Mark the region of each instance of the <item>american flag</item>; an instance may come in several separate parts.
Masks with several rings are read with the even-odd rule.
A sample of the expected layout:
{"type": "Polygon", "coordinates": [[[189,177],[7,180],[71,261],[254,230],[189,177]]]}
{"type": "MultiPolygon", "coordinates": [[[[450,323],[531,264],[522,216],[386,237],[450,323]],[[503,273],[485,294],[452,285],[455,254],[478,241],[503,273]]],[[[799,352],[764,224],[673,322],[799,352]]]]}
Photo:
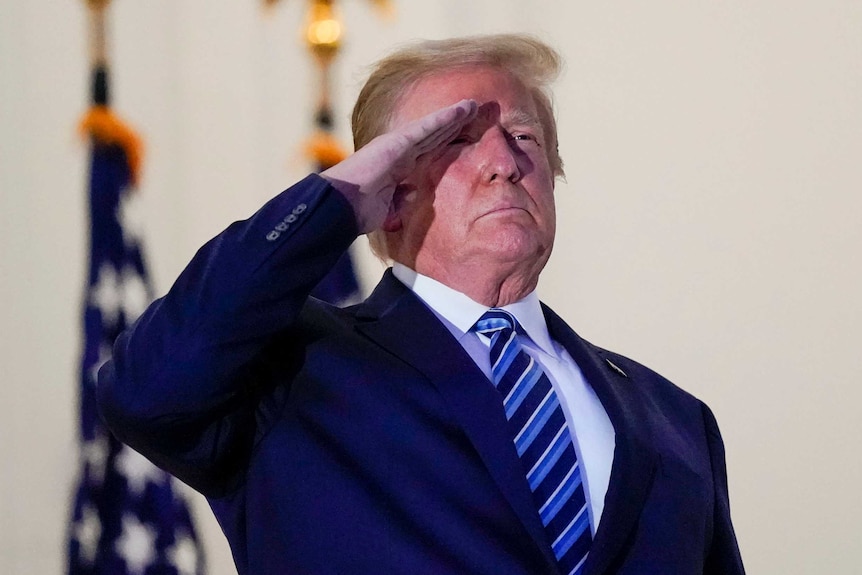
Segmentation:
{"type": "Polygon", "coordinates": [[[80,476],[75,494],[69,531],[68,575],[204,575],[204,560],[187,504],[176,488],[171,477],[111,435],[98,416],[95,399],[97,369],[110,357],[112,343],[119,333],[138,316],[152,299],[152,292],[130,203],[133,174],[129,164],[129,150],[118,141],[104,140],[104,130],[98,129],[106,118],[123,130],[127,130],[104,105],[93,108],[100,117],[89,123],[92,149],[89,195],[91,233],[88,280],[83,303],[84,338],[80,377],[80,476]]]}

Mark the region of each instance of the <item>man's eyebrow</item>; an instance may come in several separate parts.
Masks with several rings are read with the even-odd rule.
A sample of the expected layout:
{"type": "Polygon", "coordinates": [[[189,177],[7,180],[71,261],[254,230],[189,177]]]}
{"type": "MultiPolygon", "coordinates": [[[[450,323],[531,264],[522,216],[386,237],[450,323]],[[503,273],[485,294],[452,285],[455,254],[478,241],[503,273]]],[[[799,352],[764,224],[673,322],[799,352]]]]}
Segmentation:
{"type": "Polygon", "coordinates": [[[502,119],[506,125],[511,125],[522,126],[542,131],[542,125],[538,118],[534,115],[521,108],[516,108],[507,112],[502,119]]]}

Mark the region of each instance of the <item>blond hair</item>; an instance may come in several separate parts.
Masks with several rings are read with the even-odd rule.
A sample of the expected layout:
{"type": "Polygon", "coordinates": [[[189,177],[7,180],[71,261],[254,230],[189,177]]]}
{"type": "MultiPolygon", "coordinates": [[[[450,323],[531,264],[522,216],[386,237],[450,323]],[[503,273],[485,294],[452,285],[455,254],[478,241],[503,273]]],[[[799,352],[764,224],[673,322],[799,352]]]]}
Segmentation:
{"type": "MultiPolygon", "coordinates": [[[[427,77],[454,69],[475,66],[497,68],[510,74],[528,89],[536,104],[545,139],[544,145],[551,170],[555,176],[563,176],[563,167],[558,148],[556,125],[549,85],[556,79],[562,66],[561,58],[553,48],[531,36],[518,34],[498,34],[416,42],[400,48],[375,64],[357,99],[352,115],[352,126],[354,146],[357,150],[379,135],[388,131],[399,101],[411,87],[427,77]]],[[[375,254],[383,260],[389,258],[384,232],[377,230],[369,234],[370,245],[375,254]]]]}

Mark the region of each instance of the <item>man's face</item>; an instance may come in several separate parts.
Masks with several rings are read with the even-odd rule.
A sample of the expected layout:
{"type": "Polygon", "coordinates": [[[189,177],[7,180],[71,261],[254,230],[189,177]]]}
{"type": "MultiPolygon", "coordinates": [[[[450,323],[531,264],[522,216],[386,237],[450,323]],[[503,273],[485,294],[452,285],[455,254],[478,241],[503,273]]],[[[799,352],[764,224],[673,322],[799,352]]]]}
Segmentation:
{"type": "Polygon", "coordinates": [[[415,171],[403,184],[407,192],[397,192],[394,205],[401,224],[401,236],[393,257],[418,271],[452,285],[449,275],[469,269],[491,268],[508,269],[514,266],[532,266],[537,277],[551,253],[555,231],[554,179],[547,159],[545,138],[533,99],[523,85],[503,70],[484,67],[468,67],[426,77],[402,97],[393,117],[393,128],[463,99],[474,99],[479,105],[478,115],[451,142],[419,158],[415,171]]]}

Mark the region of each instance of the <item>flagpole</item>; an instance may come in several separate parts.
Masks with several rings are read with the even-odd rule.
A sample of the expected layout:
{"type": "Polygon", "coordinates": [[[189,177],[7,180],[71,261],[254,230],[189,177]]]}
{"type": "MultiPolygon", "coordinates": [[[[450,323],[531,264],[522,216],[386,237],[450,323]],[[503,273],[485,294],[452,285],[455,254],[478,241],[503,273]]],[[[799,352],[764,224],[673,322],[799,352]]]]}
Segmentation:
{"type": "MultiPolygon", "coordinates": [[[[346,152],[333,135],[334,125],[331,103],[331,64],[338,54],[342,45],[343,27],[342,21],[338,17],[335,0],[308,0],[306,22],[304,36],[307,47],[318,65],[318,90],[317,107],[314,118],[316,129],[306,146],[306,152],[315,162],[320,170],[324,170],[339,162],[346,156],[346,152]]],[[[369,0],[383,17],[390,17],[394,12],[392,0],[369,0]]],[[[269,9],[278,4],[279,0],[262,0],[265,8],[269,9]]]]}
{"type": "MultiPolygon", "coordinates": [[[[304,37],[307,48],[317,64],[318,88],[316,110],[314,116],[315,131],[306,143],[305,152],[314,161],[317,171],[323,171],[344,159],[348,153],[334,136],[334,115],[332,109],[332,93],[331,70],[333,62],[342,46],[343,25],[337,14],[335,0],[309,0],[308,4],[304,37]]],[[[311,296],[338,305],[353,303],[359,297],[359,286],[352,257],[349,250],[338,261],[326,277],[313,289],[311,296]]],[[[372,0],[373,4],[385,14],[391,14],[391,2],[387,0],[372,0]]],[[[266,7],[273,7],[279,0],[263,0],[266,7]]]]}
{"type": "Polygon", "coordinates": [[[106,9],[111,0],[86,0],[89,8],[90,26],[90,63],[94,67],[107,65],[106,9]]]}

